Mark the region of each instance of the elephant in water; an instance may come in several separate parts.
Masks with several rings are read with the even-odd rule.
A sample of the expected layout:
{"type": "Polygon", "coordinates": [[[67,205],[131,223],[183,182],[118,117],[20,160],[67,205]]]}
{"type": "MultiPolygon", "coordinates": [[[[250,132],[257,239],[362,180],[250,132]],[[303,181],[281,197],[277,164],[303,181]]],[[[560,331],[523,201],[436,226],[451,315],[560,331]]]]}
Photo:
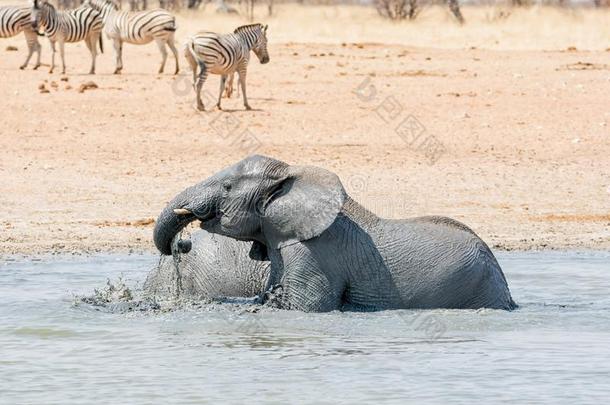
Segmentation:
{"type": "Polygon", "coordinates": [[[379,218],[349,197],[335,174],[321,168],[306,166],[293,166],[268,157],[252,156],[185,190],[176,196],[160,214],[154,230],[154,242],[163,255],[172,255],[172,239],[190,222],[199,219],[204,230],[239,240],[252,242],[250,257],[271,261],[271,267],[264,291],[274,290],[274,301],[282,308],[309,311],[352,310],[376,310],[406,308],[489,308],[511,310],[516,308],[503,273],[489,247],[468,227],[450,218],[434,216],[397,220],[379,218]]]}
{"type": "Polygon", "coordinates": [[[180,240],[176,237],[172,243],[173,256],[162,256],[158,266],[149,274],[144,284],[144,294],[160,297],[183,297],[195,299],[210,299],[230,297],[251,297],[262,293],[271,268],[269,262],[254,260],[249,257],[252,243],[237,240],[220,235],[211,234],[201,229],[193,234],[190,240],[180,240]]]}

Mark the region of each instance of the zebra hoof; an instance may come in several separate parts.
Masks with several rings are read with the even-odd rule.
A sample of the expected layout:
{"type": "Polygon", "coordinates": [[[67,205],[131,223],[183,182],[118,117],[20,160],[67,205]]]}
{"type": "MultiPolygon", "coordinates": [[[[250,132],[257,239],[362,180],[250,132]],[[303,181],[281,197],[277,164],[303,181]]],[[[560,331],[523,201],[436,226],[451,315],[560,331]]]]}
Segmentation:
{"type": "Polygon", "coordinates": [[[205,111],[205,108],[203,104],[201,104],[197,106],[197,109],[200,111],[205,111]]]}
{"type": "Polygon", "coordinates": [[[249,105],[245,105],[245,109],[249,111],[249,110],[253,110],[252,109],[249,105]]]}
{"type": "Polygon", "coordinates": [[[23,65],[19,67],[20,70],[24,70],[26,66],[27,65],[23,65]]]}
{"type": "Polygon", "coordinates": [[[37,65],[33,67],[33,70],[37,70],[40,66],[41,65],[37,65]]]}

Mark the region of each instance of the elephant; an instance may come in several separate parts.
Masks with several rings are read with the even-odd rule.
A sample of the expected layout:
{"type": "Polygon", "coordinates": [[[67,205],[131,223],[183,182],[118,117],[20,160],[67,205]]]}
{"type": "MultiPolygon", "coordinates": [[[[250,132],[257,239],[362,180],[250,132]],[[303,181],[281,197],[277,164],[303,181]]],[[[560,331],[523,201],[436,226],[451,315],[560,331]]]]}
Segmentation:
{"type": "Polygon", "coordinates": [[[273,302],[281,308],[308,312],[347,311],[374,311],[392,309],[472,309],[485,308],[511,310],[517,307],[511,296],[506,279],[490,248],[467,226],[453,219],[439,216],[425,216],[397,220],[380,218],[350,197],[336,174],[318,167],[293,165],[268,157],[255,154],[186,189],[173,198],[160,214],[154,229],[154,243],[162,255],[172,255],[171,240],[188,224],[199,219],[201,228],[209,232],[252,243],[250,258],[270,261],[271,266],[264,290],[273,292],[273,302]]]}
{"type": "Polygon", "coordinates": [[[252,243],[233,239],[225,236],[212,234],[203,230],[198,230],[192,234],[191,238],[183,240],[177,236],[172,242],[172,256],[161,256],[159,263],[148,275],[143,286],[144,293],[149,296],[167,298],[180,297],[194,299],[217,299],[231,297],[250,297],[257,296],[262,293],[270,268],[270,262],[255,260],[248,257],[252,243]]]}

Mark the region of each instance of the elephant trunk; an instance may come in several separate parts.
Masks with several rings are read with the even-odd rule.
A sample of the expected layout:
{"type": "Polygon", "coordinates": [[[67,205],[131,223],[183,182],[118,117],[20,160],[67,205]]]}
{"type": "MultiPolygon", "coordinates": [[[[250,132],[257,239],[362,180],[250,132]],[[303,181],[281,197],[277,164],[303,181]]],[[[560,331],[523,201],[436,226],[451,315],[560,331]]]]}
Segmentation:
{"type": "Polygon", "coordinates": [[[175,236],[190,223],[198,219],[204,221],[212,218],[216,215],[217,197],[214,191],[214,179],[210,179],[186,189],[175,197],[163,210],[156,221],[153,238],[157,249],[164,255],[172,255],[172,241],[175,236]]]}

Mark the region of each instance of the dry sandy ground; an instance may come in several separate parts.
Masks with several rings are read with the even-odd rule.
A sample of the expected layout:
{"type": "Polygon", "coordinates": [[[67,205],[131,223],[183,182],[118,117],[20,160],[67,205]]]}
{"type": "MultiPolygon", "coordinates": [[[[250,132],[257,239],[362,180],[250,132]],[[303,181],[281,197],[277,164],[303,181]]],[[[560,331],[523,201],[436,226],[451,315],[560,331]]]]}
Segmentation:
{"type": "MultiPolygon", "coordinates": [[[[68,81],[58,73],[49,76],[46,65],[38,71],[18,71],[25,47],[23,37],[0,41],[0,254],[38,254],[47,252],[154,251],[151,236],[154,219],[173,194],[255,151],[293,163],[319,165],[338,172],[350,194],[382,216],[397,217],[437,214],[454,217],[473,227],[491,245],[500,249],[574,248],[610,249],[610,51],[609,13],[592,11],[562,12],[551,9],[520,10],[505,20],[496,20],[497,9],[465,9],[466,27],[455,26],[444,9],[427,9],[418,23],[393,24],[380,20],[372,10],[355,7],[281,7],[277,17],[269,19],[271,64],[250,64],[248,90],[254,111],[245,112],[239,99],[224,100],[225,111],[196,112],[187,69],[177,77],[155,74],[160,59],[155,45],[126,47],[124,75],[113,77],[112,45],[106,40],[106,53],[100,58],[96,77],[87,76],[89,57],[85,45],[67,45],[68,81]],[[78,93],[78,86],[92,79],[100,88],[78,93]],[[416,119],[414,127],[399,126],[406,119],[416,119]],[[430,153],[429,144],[433,141],[442,153],[430,153]],[[18,53],[4,50],[10,45],[19,47],[18,53]],[[50,93],[38,91],[43,82],[50,93]]],[[[209,11],[179,17],[179,44],[199,28],[227,31],[244,22],[237,17],[220,17],[209,11]]],[[[205,88],[216,97],[218,77],[211,78],[205,88]]],[[[43,37],[43,62],[50,60],[49,45],[43,37]]]]}

